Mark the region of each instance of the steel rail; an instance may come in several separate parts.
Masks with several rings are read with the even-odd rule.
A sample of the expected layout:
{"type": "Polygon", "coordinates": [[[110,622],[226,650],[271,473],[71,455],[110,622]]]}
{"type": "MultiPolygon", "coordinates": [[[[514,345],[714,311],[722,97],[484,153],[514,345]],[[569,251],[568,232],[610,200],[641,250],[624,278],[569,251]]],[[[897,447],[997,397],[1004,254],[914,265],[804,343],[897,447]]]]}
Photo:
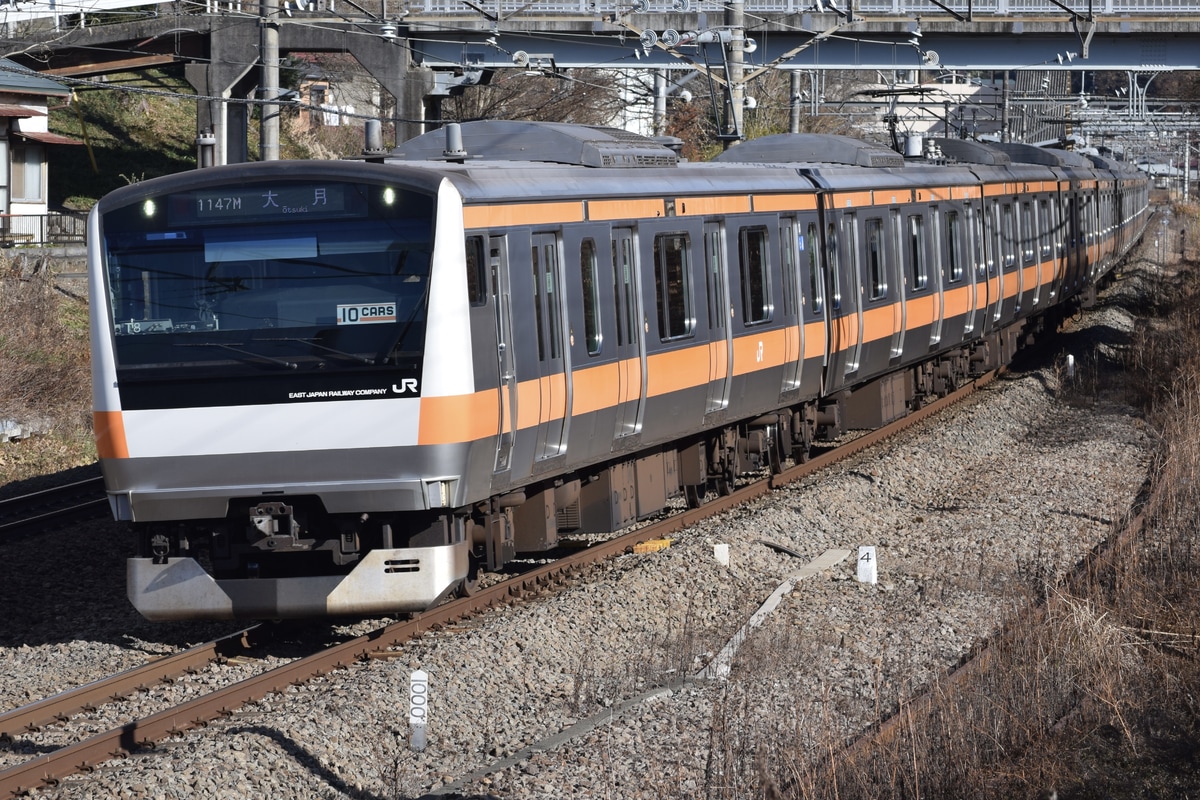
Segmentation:
{"type": "Polygon", "coordinates": [[[94,495],[97,491],[102,492],[104,487],[103,478],[96,477],[0,500],[0,517],[18,517],[0,521],[0,538],[21,530],[55,519],[80,514],[90,514],[108,506],[107,498],[101,497],[54,508],[31,515],[22,515],[27,507],[42,507],[58,505],[63,498],[77,498],[83,495],[94,495]]]}
{"type": "Polygon", "coordinates": [[[106,703],[121,700],[136,691],[145,690],[185,674],[194,673],[211,663],[235,654],[237,650],[246,650],[257,643],[261,625],[257,625],[177,653],[157,658],[143,665],[34,702],[0,714],[0,741],[12,741],[20,734],[34,732],[51,723],[66,720],[78,713],[92,710],[106,703]]]}
{"type": "Polygon", "coordinates": [[[552,582],[581,572],[583,568],[629,551],[640,542],[662,537],[770,493],[772,489],[803,478],[877,444],[960,401],[996,378],[1002,372],[998,369],[968,383],[956,391],[881,428],[812,459],[710,501],[568,555],[553,562],[393,624],[142,719],[134,721],[41,756],[0,773],[0,797],[14,797],[38,787],[54,785],[64,777],[88,770],[107,760],[133,754],[171,736],[178,735],[230,714],[245,704],[358,661],[363,661],[428,631],[455,623],[493,608],[514,604],[536,593],[543,593],[552,582]]]}

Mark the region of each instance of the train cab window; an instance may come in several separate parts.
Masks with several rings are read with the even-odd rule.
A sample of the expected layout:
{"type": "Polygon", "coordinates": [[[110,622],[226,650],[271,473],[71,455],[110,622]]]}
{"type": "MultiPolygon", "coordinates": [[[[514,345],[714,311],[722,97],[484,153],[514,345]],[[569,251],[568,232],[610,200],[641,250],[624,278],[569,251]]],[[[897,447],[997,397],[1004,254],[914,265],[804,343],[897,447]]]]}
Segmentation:
{"type": "Polygon", "coordinates": [[[911,215],[908,219],[909,244],[912,286],[913,291],[925,289],[929,284],[928,266],[925,254],[925,239],[923,227],[924,219],[919,215],[911,215]]]}
{"type": "Polygon", "coordinates": [[[958,211],[948,211],[946,215],[947,237],[948,269],[947,282],[953,283],[963,280],[964,274],[962,252],[962,231],[958,211]]]}
{"type": "Polygon", "coordinates": [[[690,250],[689,238],[686,233],[658,234],[654,242],[654,266],[660,335],[664,341],[693,335],[695,319],[693,312],[690,281],[691,269],[689,254],[690,250]]]}
{"type": "Polygon", "coordinates": [[[466,238],[466,271],[469,302],[473,306],[481,306],[485,304],[486,300],[485,260],[483,256],[483,238],[479,236],[471,236],[466,238]]]}
{"type": "Polygon", "coordinates": [[[865,220],[866,252],[869,275],[869,297],[872,301],[887,297],[887,283],[884,262],[885,257],[884,246],[883,224],[881,218],[869,218],[865,220]]]}
{"type": "Polygon", "coordinates": [[[598,271],[596,246],[594,240],[587,238],[580,243],[580,264],[583,295],[585,338],[588,354],[594,356],[601,352],[602,337],[600,324],[598,271]]]}
{"type": "Polygon", "coordinates": [[[1016,254],[1017,238],[1012,204],[1006,203],[1002,205],[1001,218],[1001,243],[1004,269],[1013,268],[1016,264],[1016,254]]]}
{"type": "Polygon", "coordinates": [[[841,306],[840,264],[838,242],[838,230],[835,223],[829,223],[827,228],[826,247],[827,262],[831,281],[831,299],[832,307],[835,311],[840,310],[841,306]]]}
{"type": "Polygon", "coordinates": [[[815,223],[808,223],[806,235],[800,238],[798,242],[800,251],[807,254],[810,296],[809,302],[812,313],[817,314],[821,312],[823,305],[822,283],[820,279],[819,249],[819,229],[815,223]]]}
{"type": "Polygon", "coordinates": [[[764,227],[742,228],[739,233],[739,249],[744,315],[745,324],[755,324],[768,321],[771,316],[768,237],[767,231],[764,227]]]}

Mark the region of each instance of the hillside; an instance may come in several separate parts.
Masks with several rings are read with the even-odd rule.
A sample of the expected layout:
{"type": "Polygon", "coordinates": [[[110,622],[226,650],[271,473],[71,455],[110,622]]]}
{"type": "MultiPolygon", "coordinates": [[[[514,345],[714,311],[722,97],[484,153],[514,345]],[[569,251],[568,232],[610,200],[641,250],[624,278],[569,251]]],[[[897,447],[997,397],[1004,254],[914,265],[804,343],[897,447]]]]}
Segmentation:
{"type": "Polygon", "coordinates": [[[87,142],[83,147],[57,147],[50,153],[49,200],[53,207],[87,208],[106,193],[131,182],[195,168],[195,101],[186,96],[159,96],[120,89],[142,89],[182,95],[194,94],[181,75],[158,71],[154,73],[124,73],[111,75],[106,82],[110,88],[77,88],[70,106],[51,109],[50,130],[87,142]]]}
{"type": "MultiPolygon", "coordinates": [[[[183,77],[182,67],[109,75],[102,85],[77,87],[71,104],[50,110],[50,130],[87,142],[86,146],[59,146],[50,153],[49,198],[52,207],[87,209],[106,193],[130,183],[191,169],[196,167],[196,103],[193,90],[183,77]]],[[[329,134],[312,135],[295,131],[286,111],[279,138],[281,158],[328,158],[360,152],[362,144],[361,130],[332,128],[329,134]]],[[[248,138],[251,159],[258,158],[258,119],[252,116],[248,138]]]]}

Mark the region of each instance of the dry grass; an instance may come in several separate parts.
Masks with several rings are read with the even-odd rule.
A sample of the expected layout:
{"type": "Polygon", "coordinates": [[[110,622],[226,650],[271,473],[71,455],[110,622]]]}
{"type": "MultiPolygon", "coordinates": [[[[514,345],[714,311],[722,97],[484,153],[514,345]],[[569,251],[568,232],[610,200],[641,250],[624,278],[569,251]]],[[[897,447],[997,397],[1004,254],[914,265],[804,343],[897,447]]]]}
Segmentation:
{"type": "MultiPolygon", "coordinates": [[[[1124,541],[1108,563],[1077,575],[1050,592],[1036,614],[996,636],[963,675],[939,680],[916,700],[891,709],[891,725],[847,750],[847,736],[813,719],[787,743],[782,735],[740,753],[742,792],[753,785],[755,796],[786,798],[865,798],[1056,797],[1063,799],[1197,796],[1200,791],[1200,637],[1200,551],[1196,537],[1200,505],[1200,328],[1200,290],[1195,289],[1196,266],[1177,257],[1149,283],[1137,309],[1148,316],[1124,351],[1125,397],[1136,397],[1163,442],[1152,471],[1140,532],[1124,541]]],[[[747,737],[748,719],[713,720],[725,746],[747,737]]],[[[1189,225],[1189,241],[1199,240],[1195,212],[1179,212],[1175,218],[1189,225]]],[[[710,786],[707,798],[739,796],[710,786]]],[[[1091,396],[1101,389],[1079,384],[1075,392],[1091,396]]]]}
{"type": "Polygon", "coordinates": [[[32,478],[95,461],[90,415],[91,395],[86,304],[57,289],[49,258],[20,254],[0,258],[0,419],[12,419],[41,433],[23,440],[0,445],[0,484],[32,478]]]}

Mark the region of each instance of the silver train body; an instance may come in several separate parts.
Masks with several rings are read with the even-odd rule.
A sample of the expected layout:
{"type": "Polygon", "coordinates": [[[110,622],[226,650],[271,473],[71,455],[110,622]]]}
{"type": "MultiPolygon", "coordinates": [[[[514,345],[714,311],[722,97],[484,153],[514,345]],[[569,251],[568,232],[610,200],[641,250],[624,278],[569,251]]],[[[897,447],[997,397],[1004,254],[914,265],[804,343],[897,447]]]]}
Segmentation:
{"type": "Polygon", "coordinates": [[[565,532],[614,530],[656,513],[678,497],[698,505],[708,493],[728,491],[737,475],[805,456],[815,440],[889,421],[1011,357],[1023,342],[1093,296],[1095,288],[1141,234],[1148,216],[1148,184],[1136,171],[1069,153],[944,141],[942,162],[906,161],[890,151],[843,137],[787,135],[741,143],[712,163],[680,163],[670,148],[619,131],[563,125],[486,122],[462,125],[463,152],[439,132],[414,139],[378,162],[270,162],[207,169],[133,184],[102,199],[89,221],[95,425],[100,457],[114,516],[135,526],[140,550],[127,566],[128,597],[148,619],[371,615],[420,611],[521,552],[549,550],[565,532]]]}

